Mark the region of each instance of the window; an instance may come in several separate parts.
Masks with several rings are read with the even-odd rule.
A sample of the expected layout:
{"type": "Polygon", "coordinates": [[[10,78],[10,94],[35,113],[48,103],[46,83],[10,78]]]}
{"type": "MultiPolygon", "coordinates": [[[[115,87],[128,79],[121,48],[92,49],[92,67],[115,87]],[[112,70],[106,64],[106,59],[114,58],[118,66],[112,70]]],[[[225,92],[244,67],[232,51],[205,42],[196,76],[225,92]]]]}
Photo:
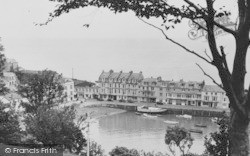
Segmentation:
{"type": "Polygon", "coordinates": [[[160,96],[162,96],[162,93],[160,93],[160,96]]]}
{"type": "Polygon", "coordinates": [[[162,88],[160,88],[160,91],[162,91],[162,88]]]}
{"type": "Polygon", "coordinates": [[[215,96],[213,96],[212,99],[213,101],[217,101],[217,97],[215,96]]]}
{"type": "Polygon", "coordinates": [[[204,96],[204,98],[207,102],[209,100],[209,96],[204,96]]]}

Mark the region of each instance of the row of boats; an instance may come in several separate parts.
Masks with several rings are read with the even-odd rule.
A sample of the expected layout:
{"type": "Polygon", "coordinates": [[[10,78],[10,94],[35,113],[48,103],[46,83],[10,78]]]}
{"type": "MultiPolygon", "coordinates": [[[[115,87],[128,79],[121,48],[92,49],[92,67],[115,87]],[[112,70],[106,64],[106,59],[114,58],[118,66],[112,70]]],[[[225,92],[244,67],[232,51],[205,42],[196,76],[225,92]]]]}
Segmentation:
{"type": "MultiPolygon", "coordinates": [[[[141,115],[145,117],[152,118],[156,118],[162,115],[159,114],[166,112],[167,110],[168,109],[154,107],[142,106],[138,106],[137,109],[136,115],[141,115]],[[152,115],[153,114],[155,115],[152,115]]],[[[192,116],[187,114],[182,114],[184,115],[177,115],[175,116],[179,118],[192,119],[192,116]]],[[[165,120],[164,123],[171,125],[176,125],[180,123],[177,121],[165,120]]],[[[189,132],[198,133],[202,134],[203,132],[202,130],[198,129],[189,129],[189,132]]],[[[207,126],[208,125],[200,124],[196,124],[193,126],[200,128],[206,128],[207,126]]],[[[218,121],[217,120],[217,118],[212,118],[211,120],[214,122],[218,121]]]]}

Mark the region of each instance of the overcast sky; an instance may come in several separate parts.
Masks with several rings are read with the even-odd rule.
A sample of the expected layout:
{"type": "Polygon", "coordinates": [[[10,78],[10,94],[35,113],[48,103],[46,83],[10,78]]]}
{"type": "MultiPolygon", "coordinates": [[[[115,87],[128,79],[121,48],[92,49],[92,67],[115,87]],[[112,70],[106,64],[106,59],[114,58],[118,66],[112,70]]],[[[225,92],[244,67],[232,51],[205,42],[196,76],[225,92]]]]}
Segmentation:
{"type": "MultiPolygon", "coordinates": [[[[9,58],[15,58],[23,68],[35,70],[48,69],[55,70],[67,77],[71,77],[73,67],[74,71],[74,77],[83,80],[96,81],[102,70],[108,71],[109,70],[129,72],[130,71],[138,72],[142,71],[145,77],[152,77],[162,76],[163,79],[168,80],[174,79],[175,80],[183,79],[187,81],[200,81],[205,80],[209,84],[213,83],[207,78],[203,74],[195,64],[197,61],[209,73],[219,81],[216,69],[208,65],[204,62],[175,45],[164,39],[163,35],[157,30],[147,25],[135,17],[133,13],[114,14],[106,9],[91,8],[75,10],[68,14],[65,14],[45,26],[36,26],[35,23],[41,23],[45,22],[49,14],[54,8],[54,4],[48,0],[0,0],[0,17],[1,21],[0,28],[0,34],[5,50],[5,55],[9,58]],[[90,24],[90,28],[82,27],[86,23],[90,24]]],[[[175,29],[167,32],[170,37],[203,55],[206,48],[209,53],[206,40],[203,38],[196,40],[189,40],[187,31],[191,30],[186,21],[175,29]]],[[[231,36],[225,35],[216,38],[219,40],[219,45],[224,45],[231,66],[235,47],[231,36]]],[[[248,82],[249,84],[249,74],[247,74],[248,82]]],[[[158,23],[154,21],[148,21],[158,24],[158,23]]],[[[248,55],[248,63],[250,60],[248,55]]]]}

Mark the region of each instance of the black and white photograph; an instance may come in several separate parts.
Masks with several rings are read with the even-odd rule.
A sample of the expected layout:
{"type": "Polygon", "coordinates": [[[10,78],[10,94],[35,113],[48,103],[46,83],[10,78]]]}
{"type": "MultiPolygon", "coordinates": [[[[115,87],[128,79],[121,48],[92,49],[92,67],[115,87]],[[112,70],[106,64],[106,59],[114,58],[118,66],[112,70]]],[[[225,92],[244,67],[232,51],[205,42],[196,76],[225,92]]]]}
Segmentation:
{"type": "Polygon", "coordinates": [[[0,0],[0,156],[250,156],[250,57],[248,53],[250,48],[250,0],[0,0]]]}

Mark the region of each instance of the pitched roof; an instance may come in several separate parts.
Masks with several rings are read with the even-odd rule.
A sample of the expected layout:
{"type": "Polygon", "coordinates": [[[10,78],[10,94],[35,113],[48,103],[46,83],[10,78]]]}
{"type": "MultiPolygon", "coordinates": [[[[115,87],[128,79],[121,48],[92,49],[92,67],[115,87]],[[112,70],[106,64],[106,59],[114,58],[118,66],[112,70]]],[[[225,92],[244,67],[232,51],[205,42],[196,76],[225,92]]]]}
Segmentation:
{"type": "Polygon", "coordinates": [[[128,79],[130,75],[130,73],[121,73],[119,77],[121,79],[128,79]]]}
{"type": "Polygon", "coordinates": [[[116,79],[119,77],[120,73],[114,72],[112,72],[109,76],[109,78],[116,79]]]}
{"type": "Polygon", "coordinates": [[[103,71],[99,77],[99,79],[107,78],[116,79],[124,79],[128,80],[126,79],[130,80],[133,79],[142,80],[143,78],[143,76],[141,72],[139,73],[134,73],[131,71],[127,73],[121,71],[119,72],[115,72],[112,70],[108,71],[110,72],[105,72],[103,71]]]}
{"type": "Polygon", "coordinates": [[[109,72],[102,72],[100,76],[99,75],[99,79],[108,78],[110,74],[109,72]]]}
{"type": "Polygon", "coordinates": [[[132,73],[129,78],[129,80],[134,79],[139,80],[143,80],[144,78],[142,74],[143,73],[132,73]]]}
{"type": "Polygon", "coordinates": [[[92,83],[85,81],[86,82],[82,82],[75,85],[75,87],[91,87],[95,84],[93,83],[92,83]]]}
{"type": "Polygon", "coordinates": [[[157,78],[154,78],[150,77],[152,78],[147,78],[143,79],[143,82],[157,82],[157,78]]]}
{"type": "Polygon", "coordinates": [[[206,85],[203,87],[203,91],[206,92],[226,92],[218,86],[216,85],[206,85]]]}

